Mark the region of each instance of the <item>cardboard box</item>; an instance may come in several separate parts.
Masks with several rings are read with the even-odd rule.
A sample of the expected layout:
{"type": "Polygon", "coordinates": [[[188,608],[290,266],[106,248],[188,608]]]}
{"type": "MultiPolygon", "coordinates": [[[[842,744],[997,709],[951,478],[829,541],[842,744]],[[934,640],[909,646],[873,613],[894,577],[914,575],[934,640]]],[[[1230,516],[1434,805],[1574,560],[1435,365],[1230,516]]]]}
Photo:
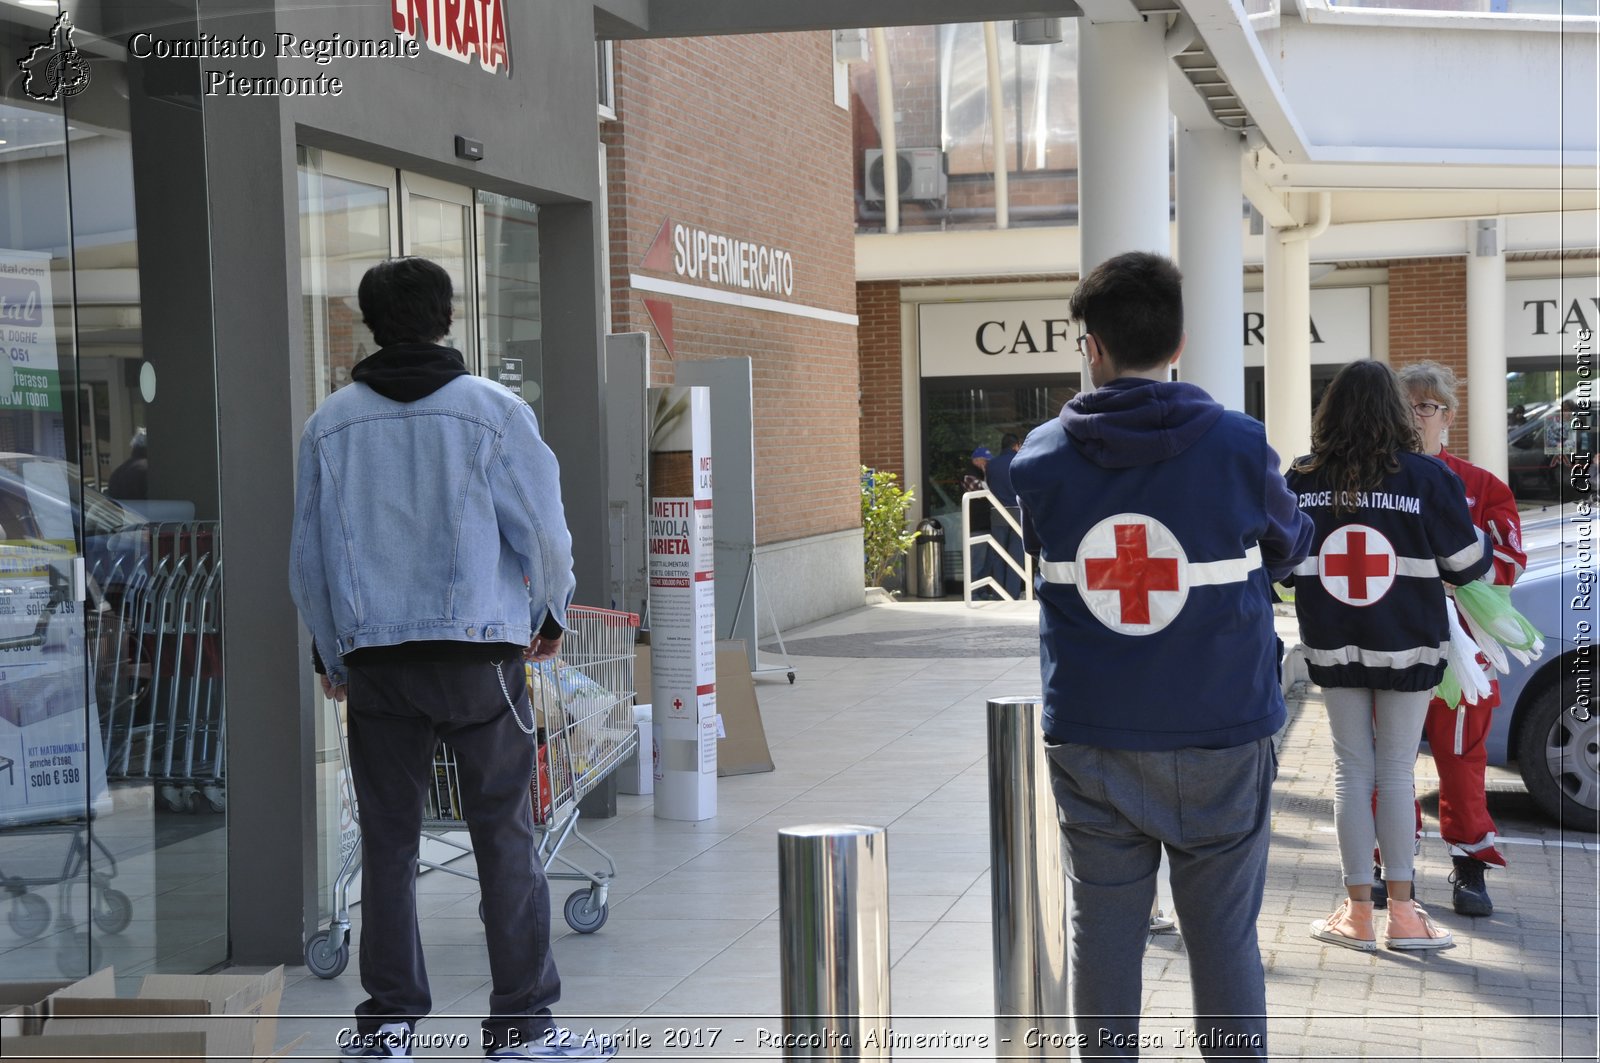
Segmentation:
{"type": "Polygon", "coordinates": [[[108,967],[81,980],[0,983],[0,1046],[9,1038],[38,1035],[48,1014],[50,1000],[57,995],[99,997],[114,996],[116,991],[114,969],[108,967]]]}
{"type": "Polygon", "coordinates": [[[653,793],[653,705],[647,704],[634,704],[633,711],[634,728],[638,736],[637,747],[617,770],[618,791],[625,794],[648,795],[653,793]]]}
{"type": "Polygon", "coordinates": [[[147,1061],[225,1060],[266,1062],[272,1058],[283,985],[283,967],[255,975],[149,975],[143,980],[137,998],[85,995],[77,987],[48,996],[42,1030],[38,1035],[0,1041],[0,1057],[6,1060],[45,1059],[89,1059],[135,1055],[147,1061]]]}
{"type": "Polygon", "coordinates": [[[721,640],[716,643],[717,705],[722,724],[722,736],[718,746],[718,774],[723,777],[773,771],[774,767],[767,741],[745,643],[741,640],[721,640]]]}

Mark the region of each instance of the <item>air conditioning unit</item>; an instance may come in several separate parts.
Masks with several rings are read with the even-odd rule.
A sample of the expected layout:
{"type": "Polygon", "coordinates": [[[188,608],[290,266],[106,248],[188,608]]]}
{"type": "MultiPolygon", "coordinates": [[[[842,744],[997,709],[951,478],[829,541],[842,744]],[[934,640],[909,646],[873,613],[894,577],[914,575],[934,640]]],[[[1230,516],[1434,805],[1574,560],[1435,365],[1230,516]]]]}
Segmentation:
{"type": "MultiPolygon", "coordinates": [[[[945,171],[943,151],[935,148],[905,148],[897,150],[900,199],[910,201],[943,202],[947,195],[947,177],[945,171]]],[[[874,202],[882,202],[886,199],[884,190],[885,178],[882,149],[869,149],[864,152],[865,176],[865,199],[874,202]]]]}

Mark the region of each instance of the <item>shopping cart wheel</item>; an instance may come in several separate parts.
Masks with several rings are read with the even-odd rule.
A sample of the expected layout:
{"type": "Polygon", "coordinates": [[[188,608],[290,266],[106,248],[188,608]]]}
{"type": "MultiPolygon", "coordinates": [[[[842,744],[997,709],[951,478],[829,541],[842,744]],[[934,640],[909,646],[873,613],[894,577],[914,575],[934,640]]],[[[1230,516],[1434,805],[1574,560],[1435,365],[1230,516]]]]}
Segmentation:
{"type": "Polygon", "coordinates": [[[339,932],[337,946],[333,940],[335,931],[329,930],[317,933],[307,942],[304,953],[307,967],[316,976],[323,979],[332,979],[338,977],[348,965],[350,952],[348,940],[344,933],[339,932]]]}
{"type": "Polygon", "coordinates": [[[602,927],[606,921],[609,913],[609,904],[605,902],[596,903],[596,891],[589,888],[582,888],[570,895],[565,903],[563,914],[570,927],[578,933],[587,934],[593,933],[602,927]]]}
{"type": "Polygon", "coordinates": [[[788,684],[793,685],[796,680],[796,674],[793,670],[786,673],[787,675],[788,684]]]}
{"type": "Polygon", "coordinates": [[[47,900],[32,893],[22,893],[14,896],[9,918],[9,923],[14,933],[20,938],[29,939],[37,937],[47,929],[51,920],[51,908],[47,900]]]}
{"type": "Polygon", "coordinates": [[[131,922],[133,908],[130,898],[121,891],[109,887],[97,892],[91,915],[94,924],[105,933],[114,934],[119,933],[127,928],[131,922]]]}

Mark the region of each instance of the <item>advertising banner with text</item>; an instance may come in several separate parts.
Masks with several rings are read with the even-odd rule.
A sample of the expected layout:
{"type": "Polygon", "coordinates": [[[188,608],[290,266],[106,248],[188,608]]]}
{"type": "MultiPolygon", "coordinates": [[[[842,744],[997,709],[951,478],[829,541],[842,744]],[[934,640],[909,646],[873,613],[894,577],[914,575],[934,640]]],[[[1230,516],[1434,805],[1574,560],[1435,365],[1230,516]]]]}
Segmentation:
{"type": "Polygon", "coordinates": [[[706,387],[650,388],[649,496],[647,518],[648,593],[651,634],[655,815],[660,818],[699,821],[717,814],[717,742],[720,730],[716,698],[716,647],[710,396],[706,387]]]}

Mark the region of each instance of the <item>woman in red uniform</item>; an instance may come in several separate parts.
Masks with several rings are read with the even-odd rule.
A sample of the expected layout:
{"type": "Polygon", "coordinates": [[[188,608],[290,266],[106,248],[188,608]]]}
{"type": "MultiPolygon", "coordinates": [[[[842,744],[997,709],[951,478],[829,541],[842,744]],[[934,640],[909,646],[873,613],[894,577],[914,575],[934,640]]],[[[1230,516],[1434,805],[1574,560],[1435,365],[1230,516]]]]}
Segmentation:
{"type": "MultiPolygon", "coordinates": [[[[1488,700],[1459,710],[1435,697],[1428,707],[1424,729],[1440,778],[1440,830],[1454,863],[1452,896],[1454,912],[1468,916],[1489,916],[1494,910],[1483,879],[1488,865],[1505,866],[1506,861],[1496,847],[1496,828],[1485,803],[1486,740],[1493,708],[1499,702],[1499,683],[1493,680],[1488,700]]],[[[1473,524],[1488,535],[1493,552],[1493,565],[1484,580],[1508,586],[1522,574],[1526,561],[1517,506],[1510,488],[1490,472],[1450,453],[1442,446],[1443,436],[1453,423],[1457,404],[1458,379],[1448,367],[1429,361],[1406,366],[1397,373],[1415,415],[1423,452],[1441,460],[1464,484],[1473,524]]]]}

